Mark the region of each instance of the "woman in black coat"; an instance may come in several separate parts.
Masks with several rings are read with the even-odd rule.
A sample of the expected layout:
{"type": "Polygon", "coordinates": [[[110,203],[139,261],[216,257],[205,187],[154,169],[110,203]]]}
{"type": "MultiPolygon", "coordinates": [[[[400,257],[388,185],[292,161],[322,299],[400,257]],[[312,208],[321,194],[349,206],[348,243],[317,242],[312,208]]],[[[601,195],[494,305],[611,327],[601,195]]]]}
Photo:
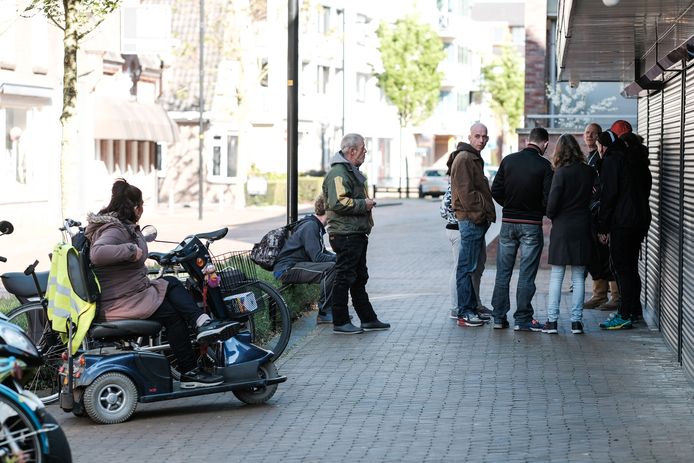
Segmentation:
{"type": "Polygon", "coordinates": [[[562,287],[566,266],[571,266],[573,288],[571,310],[571,330],[575,335],[583,332],[582,319],[585,288],[585,271],[593,256],[593,242],[591,234],[590,205],[595,173],[594,169],[587,165],[576,139],[570,134],[564,134],[558,138],[553,158],[555,172],[548,199],[547,215],[552,221],[549,249],[548,262],[552,267],[550,278],[548,309],[548,320],[543,328],[544,333],[557,333],[557,324],[562,287]]]}

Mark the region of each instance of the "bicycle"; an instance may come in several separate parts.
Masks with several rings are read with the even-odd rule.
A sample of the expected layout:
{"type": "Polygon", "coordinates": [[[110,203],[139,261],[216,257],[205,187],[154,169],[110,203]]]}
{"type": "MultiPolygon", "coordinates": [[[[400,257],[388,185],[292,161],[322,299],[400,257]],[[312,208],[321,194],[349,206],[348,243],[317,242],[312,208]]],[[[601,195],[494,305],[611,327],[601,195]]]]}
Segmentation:
{"type": "MultiPolygon", "coordinates": [[[[36,268],[40,261],[37,260],[22,272],[10,272],[0,275],[3,284],[6,290],[16,298],[20,305],[10,311],[6,315],[8,321],[20,327],[37,347],[45,363],[25,375],[27,379],[25,389],[30,391],[39,397],[44,404],[50,404],[58,400],[60,388],[60,378],[58,372],[63,360],[63,354],[66,350],[66,346],[61,341],[58,335],[52,331],[47,316],[47,302],[44,297],[48,279],[48,272],[36,272],[36,268]]],[[[67,219],[60,230],[67,234],[71,227],[79,226],[79,223],[67,219]]],[[[0,257],[0,262],[6,262],[5,258],[0,257]]],[[[10,234],[13,230],[1,234],[10,234]]]]}

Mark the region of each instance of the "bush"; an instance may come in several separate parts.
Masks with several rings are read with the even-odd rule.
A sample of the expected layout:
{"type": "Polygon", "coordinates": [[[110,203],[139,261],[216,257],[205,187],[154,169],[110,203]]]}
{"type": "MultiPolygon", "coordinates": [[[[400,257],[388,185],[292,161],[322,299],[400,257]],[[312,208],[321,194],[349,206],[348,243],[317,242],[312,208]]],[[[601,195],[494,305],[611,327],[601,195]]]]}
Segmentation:
{"type": "MultiPolygon", "coordinates": [[[[246,204],[259,206],[262,205],[286,205],[287,195],[287,191],[286,178],[268,178],[267,191],[265,195],[249,195],[246,191],[246,204]]],[[[302,203],[312,203],[321,191],[322,187],[323,177],[301,176],[298,180],[298,201],[302,203]]]]}
{"type": "MultiPolygon", "coordinates": [[[[292,320],[299,318],[302,312],[312,309],[318,302],[320,293],[320,285],[316,284],[294,284],[282,291],[282,295],[286,302],[290,311],[292,320]]],[[[258,278],[273,286],[274,288],[278,289],[283,285],[273,277],[275,276],[270,272],[257,267],[257,274],[258,278]]]]}

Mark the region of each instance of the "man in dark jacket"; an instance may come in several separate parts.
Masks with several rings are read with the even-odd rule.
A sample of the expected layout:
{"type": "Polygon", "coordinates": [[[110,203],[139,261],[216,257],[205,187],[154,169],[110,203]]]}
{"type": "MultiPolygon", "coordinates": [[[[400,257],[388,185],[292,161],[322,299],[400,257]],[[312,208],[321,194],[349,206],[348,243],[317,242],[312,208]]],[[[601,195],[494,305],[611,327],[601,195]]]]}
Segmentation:
{"type": "Polygon", "coordinates": [[[504,208],[497,256],[497,271],[492,300],[495,330],[510,327],[506,316],[510,308],[509,287],[518,248],[521,252],[519,275],[516,297],[517,307],[514,316],[516,331],[542,331],[542,326],[534,317],[534,312],[531,302],[536,290],[535,279],[539,265],[544,242],[542,223],[546,208],[553,175],[551,163],[543,157],[548,145],[549,136],[547,130],[538,127],[531,130],[527,147],[519,152],[508,155],[502,161],[492,186],[492,197],[504,208]]]}
{"type": "Polygon", "coordinates": [[[328,230],[331,247],[336,253],[335,276],[333,287],[333,331],[338,334],[356,334],[373,330],[384,330],[390,328],[390,324],[379,321],[370,302],[366,288],[368,277],[366,258],[369,234],[373,225],[372,210],[376,203],[373,199],[369,198],[366,178],[359,168],[365,160],[366,151],[364,138],[358,134],[348,134],[343,137],[340,150],[331,161],[331,168],[324,180],[322,188],[326,203],[328,230]],[[361,327],[354,326],[350,321],[347,305],[348,301],[348,294],[351,295],[353,306],[361,322],[361,327]]]}
{"type": "Polygon", "coordinates": [[[489,316],[478,312],[477,296],[473,276],[479,271],[480,276],[486,259],[485,234],[491,222],[496,220],[495,209],[488,183],[483,171],[483,161],[479,152],[486,146],[489,139],[486,126],[477,122],[471,127],[469,138],[470,144],[464,143],[450,166],[451,192],[451,204],[456,216],[460,238],[460,248],[456,273],[457,304],[457,325],[463,327],[477,327],[483,325],[484,319],[488,320],[489,316]]]}
{"type": "Polygon", "coordinates": [[[316,199],[314,206],[314,214],[307,216],[296,225],[291,235],[282,248],[273,269],[274,276],[284,284],[306,283],[320,283],[319,312],[317,318],[317,323],[332,323],[332,288],[334,280],[335,254],[326,250],[324,245],[325,225],[327,221],[324,198],[322,194],[316,199]]]}
{"type": "Polygon", "coordinates": [[[638,269],[638,258],[641,244],[647,233],[651,219],[649,200],[652,179],[648,164],[647,150],[635,134],[623,135],[625,142],[617,138],[616,134],[609,130],[602,133],[598,139],[598,144],[603,153],[603,163],[601,173],[601,204],[598,225],[599,236],[602,243],[609,244],[611,264],[621,293],[621,302],[617,312],[599,326],[608,330],[629,329],[641,312],[640,294],[641,290],[641,281],[638,269]]]}

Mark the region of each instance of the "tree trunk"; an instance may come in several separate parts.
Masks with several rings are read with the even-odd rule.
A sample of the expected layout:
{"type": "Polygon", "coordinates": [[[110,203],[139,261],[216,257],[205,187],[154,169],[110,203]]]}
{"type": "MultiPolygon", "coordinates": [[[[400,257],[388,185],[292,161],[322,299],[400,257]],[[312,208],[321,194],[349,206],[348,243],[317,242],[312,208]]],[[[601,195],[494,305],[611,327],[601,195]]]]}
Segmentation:
{"type": "Polygon", "coordinates": [[[79,131],[78,122],[74,117],[77,93],[77,61],[78,43],[77,16],[76,0],[64,1],[65,13],[63,87],[63,106],[60,120],[62,127],[60,173],[60,196],[61,214],[63,218],[70,217],[74,219],[79,219],[75,215],[79,213],[79,148],[79,131]]]}

